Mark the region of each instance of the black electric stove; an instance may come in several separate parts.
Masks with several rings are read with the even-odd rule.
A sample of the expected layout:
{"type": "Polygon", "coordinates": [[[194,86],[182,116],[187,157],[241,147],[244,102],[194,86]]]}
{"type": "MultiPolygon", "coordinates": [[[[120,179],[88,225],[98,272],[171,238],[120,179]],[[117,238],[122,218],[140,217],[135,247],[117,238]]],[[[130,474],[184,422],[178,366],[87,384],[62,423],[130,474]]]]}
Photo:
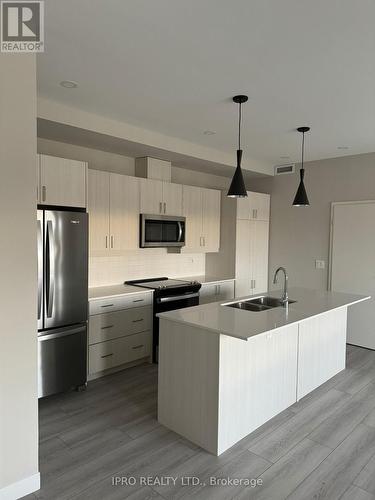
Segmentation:
{"type": "Polygon", "coordinates": [[[158,359],[159,331],[159,319],[157,316],[158,313],[199,305],[199,291],[201,287],[201,283],[194,281],[188,281],[172,279],[165,277],[146,279],[139,280],[125,281],[125,284],[154,290],[153,307],[153,362],[157,363],[158,359]]]}

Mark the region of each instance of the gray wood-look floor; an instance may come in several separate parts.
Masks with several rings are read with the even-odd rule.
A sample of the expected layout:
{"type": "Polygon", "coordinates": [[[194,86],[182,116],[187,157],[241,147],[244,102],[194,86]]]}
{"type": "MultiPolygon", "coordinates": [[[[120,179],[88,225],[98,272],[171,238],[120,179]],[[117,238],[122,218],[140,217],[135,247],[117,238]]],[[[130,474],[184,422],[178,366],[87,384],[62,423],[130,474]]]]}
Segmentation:
{"type": "Polygon", "coordinates": [[[375,352],[348,345],[347,354],[347,369],[270,421],[219,457],[213,456],[160,425],[156,421],[157,399],[157,368],[153,365],[143,365],[91,382],[84,393],[70,393],[49,398],[40,402],[40,465],[42,490],[26,498],[53,500],[68,499],[92,500],[139,499],[175,499],[180,498],[223,499],[306,500],[310,499],[375,500],[375,352]],[[263,484],[253,487],[238,484],[215,486],[209,483],[211,478],[259,478],[263,484]],[[161,478],[166,476],[177,478],[176,484],[140,484],[140,478],[161,478]],[[136,485],[112,485],[113,476],[135,479],[136,485]],[[200,484],[181,485],[182,477],[199,477],[200,484]]]}

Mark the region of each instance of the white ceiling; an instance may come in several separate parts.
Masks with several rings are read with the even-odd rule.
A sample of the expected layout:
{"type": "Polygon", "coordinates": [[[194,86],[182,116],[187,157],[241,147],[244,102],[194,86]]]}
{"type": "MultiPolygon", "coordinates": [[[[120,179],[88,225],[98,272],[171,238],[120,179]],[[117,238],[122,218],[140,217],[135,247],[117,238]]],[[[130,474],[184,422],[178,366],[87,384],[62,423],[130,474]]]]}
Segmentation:
{"type": "Polygon", "coordinates": [[[299,160],[301,136],[295,131],[296,126],[307,125],[312,128],[306,143],[306,155],[308,160],[357,154],[375,151],[375,0],[132,0],[46,0],[46,53],[38,55],[38,83],[40,96],[101,115],[227,152],[236,149],[237,108],[230,98],[237,93],[247,93],[250,98],[244,108],[243,139],[244,154],[274,164],[280,163],[299,160]],[[75,90],[59,87],[61,80],[74,80],[80,84],[75,90]],[[216,135],[203,135],[204,130],[216,131],[216,135]],[[341,146],[349,146],[348,150],[336,149],[341,146]]]}

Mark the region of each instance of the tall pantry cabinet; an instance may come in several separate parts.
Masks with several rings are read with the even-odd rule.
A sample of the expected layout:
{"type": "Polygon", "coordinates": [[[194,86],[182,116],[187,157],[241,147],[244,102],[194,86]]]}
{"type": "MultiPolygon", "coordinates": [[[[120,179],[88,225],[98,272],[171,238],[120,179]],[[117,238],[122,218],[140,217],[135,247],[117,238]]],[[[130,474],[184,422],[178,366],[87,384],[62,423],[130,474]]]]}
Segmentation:
{"type": "Polygon", "coordinates": [[[235,296],[238,297],[266,292],[268,288],[269,231],[270,205],[270,195],[248,191],[248,197],[243,199],[230,199],[223,191],[221,201],[221,237],[220,252],[206,255],[206,275],[221,276],[235,277],[235,296]]]}
{"type": "Polygon", "coordinates": [[[268,285],[268,269],[269,235],[270,195],[260,193],[248,192],[248,198],[237,199],[236,234],[235,268],[236,286],[236,297],[245,295],[261,293],[267,291],[268,285]]]}

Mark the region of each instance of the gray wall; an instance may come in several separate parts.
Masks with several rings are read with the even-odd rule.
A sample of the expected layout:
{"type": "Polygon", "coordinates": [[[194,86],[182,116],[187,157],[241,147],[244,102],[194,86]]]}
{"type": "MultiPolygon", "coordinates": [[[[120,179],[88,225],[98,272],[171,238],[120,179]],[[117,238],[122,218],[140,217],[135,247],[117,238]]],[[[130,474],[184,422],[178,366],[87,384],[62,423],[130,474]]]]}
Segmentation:
{"type": "Polygon", "coordinates": [[[270,256],[270,281],[277,266],[282,265],[286,267],[288,271],[291,285],[322,289],[327,289],[330,224],[330,203],[336,201],[375,200],[375,153],[311,162],[306,164],[305,186],[311,203],[310,207],[295,207],[291,206],[298,184],[298,172],[294,175],[283,175],[268,179],[262,179],[254,180],[252,184],[247,186],[250,190],[271,193],[270,256]],[[325,260],[326,266],[325,270],[315,269],[315,259],[325,260]]]}
{"type": "Polygon", "coordinates": [[[37,333],[36,310],[36,114],[36,76],[34,55],[0,54],[0,169],[1,173],[0,186],[0,309],[1,313],[0,346],[0,497],[2,497],[2,489],[38,473],[37,333]]]}

